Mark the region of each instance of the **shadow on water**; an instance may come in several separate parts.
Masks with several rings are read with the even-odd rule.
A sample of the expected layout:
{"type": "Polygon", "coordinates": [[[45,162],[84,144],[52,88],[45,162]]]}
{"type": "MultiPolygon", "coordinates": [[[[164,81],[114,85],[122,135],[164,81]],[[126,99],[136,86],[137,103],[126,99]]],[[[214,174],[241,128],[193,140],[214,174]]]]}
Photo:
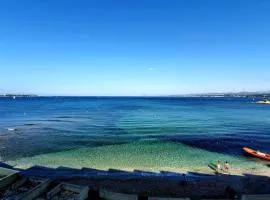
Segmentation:
{"type": "Polygon", "coordinates": [[[0,162],[0,167],[11,169],[14,168],[10,165],[6,164],[2,162],[0,162]]]}
{"type": "Polygon", "coordinates": [[[219,175],[199,173],[195,172],[188,172],[185,174],[166,171],[153,172],[137,170],[131,171],[125,171],[118,169],[101,170],[88,168],[76,169],[65,167],[51,168],[39,166],[34,166],[21,172],[25,176],[47,178],[57,181],[64,181],[70,183],[88,185],[90,190],[99,190],[100,188],[115,192],[126,193],[150,196],[191,197],[192,199],[205,198],[228,198],[228,187],[234,190],[237,195],[246,194],[270,194],[270,177],[248,174],[244,174],[243,176],[219,174],[219,175]]]}
{"type": "Polygon", "coordinates": [[[208,167],[214,171],[218,170],[217,169],[217,167],[214,163],[210,163],[209,165],[208,163],[208,167]]]}
{"type": "Polygon", "coordinates": [[[20,130],[20,129],[12,134],[8,133],[4,135],[5,139],[1,140],[1,144],[0,153],[2,160],[8,160],[17,159],[23,157],[29,157],[37,155],[71,150],[81,148],[97,147],[115,145],[120,145],[128,143],[139,140],[143,136],[128,136],[127,132],[121,128],[115,127],[105,127],[105,128],[101,126],[98,133],[102,132],[102,135],[97,134],[88,127],[81,130],[72,131],[68,130],[63,130],[56,128],[47,127],[40,129],[33,129],[25,131],[20,130]]]}
{"type": "Polygon", "coordinates": [[[177,143],[181,143],[189,146],[192,147],[203,149],[208,151],[220,153],[230,155],[242,156],[246,156],[243,152],[243,147],[247,146],[254,149],[258,149],[262,152],[270,152],[269,140],[266,140],[259,139],[258,140],[259,136],[253,136],[256,142],[252,142],[251,138],[250,137],[240,136],[242,137],[236,136],[229,136],[225,135],[221,136],[209,136],[205,135],[201,136],[202,135],[194,136],[182,135],[178,135],[176,136],[159,136],[155,137],[160,140],[173,142],[177,143]],[[258,137],[257,140],[255,137],[258,137]]]}

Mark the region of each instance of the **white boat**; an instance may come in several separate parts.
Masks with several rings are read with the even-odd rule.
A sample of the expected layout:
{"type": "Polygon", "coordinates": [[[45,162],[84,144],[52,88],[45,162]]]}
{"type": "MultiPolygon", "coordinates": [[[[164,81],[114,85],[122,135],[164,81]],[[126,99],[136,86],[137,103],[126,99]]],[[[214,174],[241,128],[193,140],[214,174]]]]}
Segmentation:
{"type": "Polygon", "coordinates": [[[270,104],[270,100],[261,100],[259,101],[255,102],[258,104],[270,104]]]}

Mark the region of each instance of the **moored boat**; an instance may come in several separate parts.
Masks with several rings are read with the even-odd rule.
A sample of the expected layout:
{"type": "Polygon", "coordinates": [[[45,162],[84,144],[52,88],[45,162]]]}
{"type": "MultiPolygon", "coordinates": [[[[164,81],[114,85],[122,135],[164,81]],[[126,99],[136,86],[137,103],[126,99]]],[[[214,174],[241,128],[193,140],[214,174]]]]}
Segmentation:
{"type": "Polygon", "coordinates": [[[270,161],[270,154],[261,152],[256,150],[250,149],[252,148],[244,147],[243,150],[244,152],[255,157],[265,160],[270,161]]]}
{"type": "Polygon", "coordinates": [[[270,100],[259,100],[261,101],[257,101],[254,103],[261,104],[266,104],[270,105],[270,100]]]}

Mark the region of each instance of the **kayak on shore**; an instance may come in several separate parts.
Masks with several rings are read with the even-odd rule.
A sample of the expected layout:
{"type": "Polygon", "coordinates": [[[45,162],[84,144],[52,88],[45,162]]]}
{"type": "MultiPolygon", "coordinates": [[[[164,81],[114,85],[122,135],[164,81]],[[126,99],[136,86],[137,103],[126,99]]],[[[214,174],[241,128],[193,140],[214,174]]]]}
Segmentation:
{"type": "Polygon", "coordinates": [[[243,150],[244,152],[252,156],[265,160],[270,161],[270,154],[261,152],[256,150],[250,149],[252,148],[244,147],[243,150]]]}

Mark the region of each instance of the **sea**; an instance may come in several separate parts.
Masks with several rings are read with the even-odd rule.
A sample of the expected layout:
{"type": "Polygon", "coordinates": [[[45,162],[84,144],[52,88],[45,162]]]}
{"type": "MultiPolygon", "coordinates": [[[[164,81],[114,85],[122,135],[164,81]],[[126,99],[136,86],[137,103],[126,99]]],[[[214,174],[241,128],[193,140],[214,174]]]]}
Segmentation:
{"type": "Polygon", "coordinates": [[[242,148],[246,146],[265,152],[270,152],[270,106],[253,103],[258,99],[246,98],[235,98],[221,97],[217,98],[195,97],[35,97],[27,98],[0,98],[0,162],[21,168],[27,168],[36,165],[50,167],[57,167],[62,166],[76,168],[114,169],[131,170],[158,171],[182,171],[211,172],[211,166],[218,161],[224,162],[228,161],[236,169],[252,170],[259,169],[269,170],[266,162],[261,160],[244,155],[242,148]]]}

